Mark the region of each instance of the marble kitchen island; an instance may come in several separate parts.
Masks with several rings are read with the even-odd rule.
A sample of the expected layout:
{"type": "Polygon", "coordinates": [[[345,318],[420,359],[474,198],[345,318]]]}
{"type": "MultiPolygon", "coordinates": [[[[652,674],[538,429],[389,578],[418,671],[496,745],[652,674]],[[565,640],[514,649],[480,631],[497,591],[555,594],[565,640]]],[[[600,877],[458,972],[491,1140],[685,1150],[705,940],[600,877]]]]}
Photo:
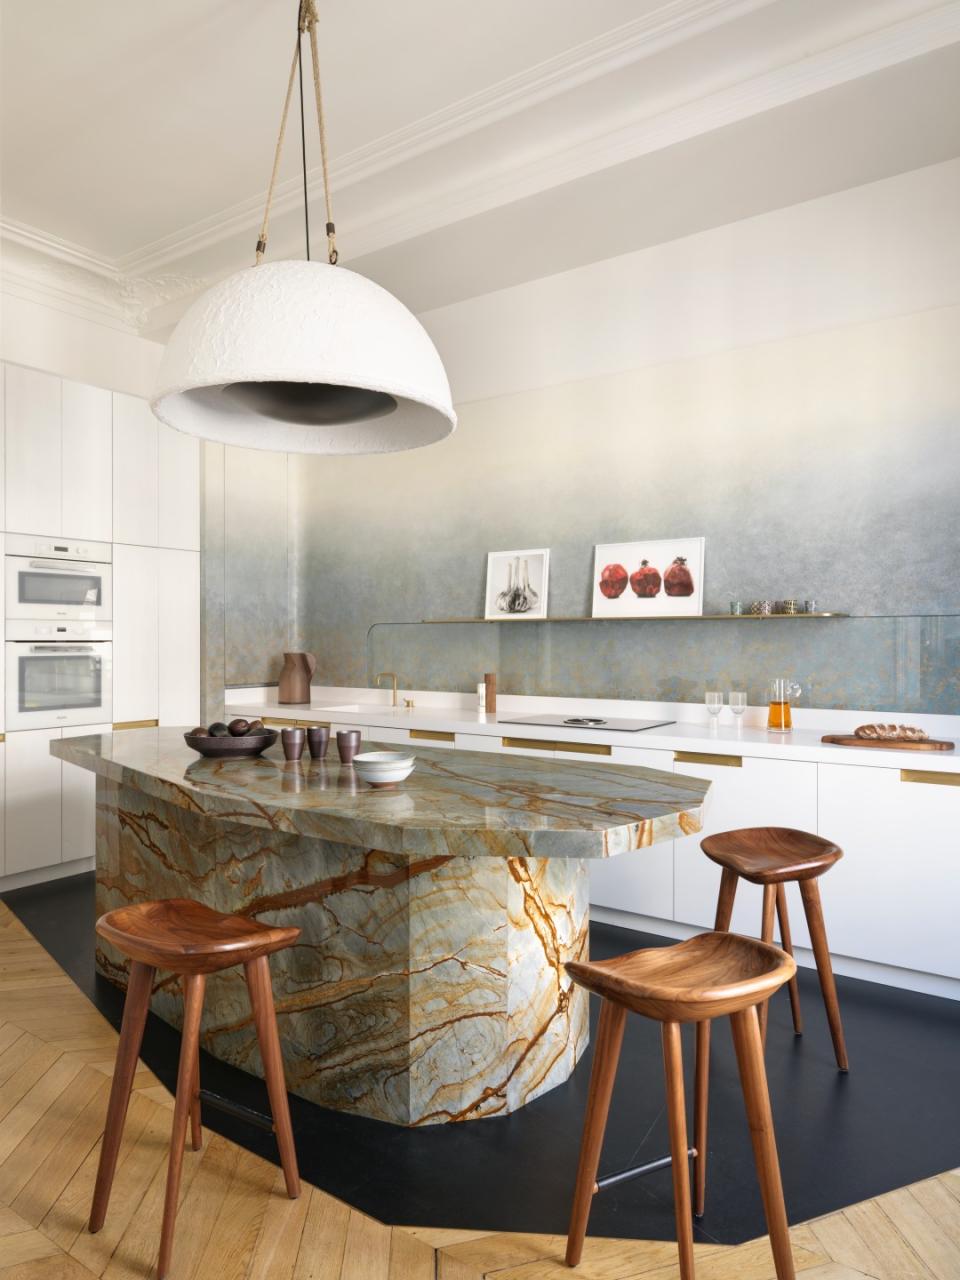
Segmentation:
{"type": "MultiPolygon", "coordinates": [[[[699,830],[708,781],[637,767],[417,748],[417,769],[398,790],[371,790],[337,761],[335,745],[327,762],[286,763],[277,744],[259,759],[220,761],[197,758],[178,729],[151,728],[55,740],[52,754],[97,774],[97,912],[153,898],[194,897],[216,908],[302,928],[299,945],[272,958],[271,967],[290,1090],[321,1105],[403,1125],[423,1125],[509,1113],[568,1078],[588,1042],[586,992],[571,985],[562,965],[588,952],[587,858],[642,857],[646,846],[699,830]]],[[[231,970],[209,978],[202,1036],[206,1050],[257,1075],[261,1070],[242,974],[231,970]]],[[[182,1005],[174,977],[160,973],[151,1006],[165,1020],[178,1026],[182,1005]]],[[[124,983],[122,958],[102,943],[96,958],[100,973],[124,983]]]]}

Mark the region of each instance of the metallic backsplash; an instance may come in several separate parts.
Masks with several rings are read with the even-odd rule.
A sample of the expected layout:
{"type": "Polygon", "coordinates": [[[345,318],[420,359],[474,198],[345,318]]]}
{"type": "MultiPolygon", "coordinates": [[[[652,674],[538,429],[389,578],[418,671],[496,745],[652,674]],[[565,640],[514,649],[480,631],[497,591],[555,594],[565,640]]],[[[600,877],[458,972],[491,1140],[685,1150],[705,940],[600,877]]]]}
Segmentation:
{"type": "Polygon", "coordinates": [[[485,670],[497,670],[503,692],[700,701],[706,687],[745,689],[759,702],[771,675],[786,674],[804,685],[803,705],[960,713],[960,502],[960,410],[954,362],[960,345],[960,309],[946,309],[463,406],[457,433],[427,451],[359,458],[293,457],[220,449],[218,494],[216,448],[208,445],[205,523],[208,685],[275,682],[283,648],[308,648],[318,656],[317,683],[363,686],[377,670],[395,670],[404,688],[471,690],[485,670]],[[820,607],[859,615],[838,621],[508,623],[488,626],[399,626],[382,624],[482,615],[487,550],[550,546],[550,614],[589,613],[594,542],[697,535],[706,536],[705,611],[726,612],[730,598],[817,598],[820,607]]]}

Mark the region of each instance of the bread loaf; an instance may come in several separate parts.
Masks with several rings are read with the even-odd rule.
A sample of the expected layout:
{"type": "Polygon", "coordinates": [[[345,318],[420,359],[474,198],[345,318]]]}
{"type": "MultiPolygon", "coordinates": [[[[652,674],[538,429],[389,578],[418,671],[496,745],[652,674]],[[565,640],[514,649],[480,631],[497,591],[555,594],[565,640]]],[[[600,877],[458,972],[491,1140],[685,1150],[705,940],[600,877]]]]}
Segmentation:
{"type": "Polygon", "coordinates": [[[927,741],[929,735],[920,728],[903,725],[887,724],[868,724],[857,727],[854,732],[855,737],[868,740],[903,741],[927,741]]]}

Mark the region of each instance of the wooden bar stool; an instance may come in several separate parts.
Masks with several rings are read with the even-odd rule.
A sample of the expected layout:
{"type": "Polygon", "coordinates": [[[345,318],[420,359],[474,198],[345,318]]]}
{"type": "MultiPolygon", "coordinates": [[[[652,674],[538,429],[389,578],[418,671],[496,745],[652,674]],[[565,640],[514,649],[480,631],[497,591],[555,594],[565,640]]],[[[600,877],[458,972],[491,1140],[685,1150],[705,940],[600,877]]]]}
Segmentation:
{"type": "MultiPolygon", "coordinates": [[[[704,854],[723,868],[715,925],[716,930],[728,930],[740,877],[763,887],[761,940],[772,942],[776,909],[783,949],[792,955],[792,943],[784,883],[795,880],[799,885],[838,1068],[847,1073],[849,1066],[817,879],[842,857],[842,849],[816,834],[786,828],[760,827],[735,830],[708,836],[700,842],[704,854]]],[[[795,976],[788,984],[795,1034],[803,1034],[798,987],[795,976]]],[[[761,1035],[765,1040],[768,1008],[765,1003],[760,1012],[761,1035]]]]}
{"type": "Polygon", "coordinates": [[[607,961],[567,963],[566,968],[573,980],[602,998],[566,1253],[567,1265],[576,1266],[580,1260],[593,1195],[607,1186],[670,1164],[672,1168],[681,1280],[693,1280],[695,1274],[688,1158],[693,1155],[698,1188],[703,1183],[706,1157],[708,1046],[709,1019],[729,1014],[766,1218],[778,1280],[795,1280],[756,1006],[767,999],[796,973],[795,961],[779,948],[727,932],[710,932],[668,947],[643,949],[607,961]],[[671,1156],[597,1180],[597,1170],[628,1010],[661,1022],[671,1156]],[[697,1023],[694,1148],[688,1148],[680,1028],[685,1021],[697,1023]]]}
{"type": "Polygon", "coordinates": [[[272,927],[248,918],[220,913],[192,900],[172,899],[124,907],[105,914],[97,921],[97,933],[132,960],[89,1225],[90,1232],[97,1232],[104,1223],[155,974],[158,968],[182,975],[185,1007],[157,1273],[162,1280],[169,1271],[188,1117],[194,1150],[201,1146],[199,1059],[199,1033],[206,975],[239,964],[244,966],[287,1192],[292,1199],[301,1194],[267,955],[292,945],[301,934],[297,927],[272,927]]]}

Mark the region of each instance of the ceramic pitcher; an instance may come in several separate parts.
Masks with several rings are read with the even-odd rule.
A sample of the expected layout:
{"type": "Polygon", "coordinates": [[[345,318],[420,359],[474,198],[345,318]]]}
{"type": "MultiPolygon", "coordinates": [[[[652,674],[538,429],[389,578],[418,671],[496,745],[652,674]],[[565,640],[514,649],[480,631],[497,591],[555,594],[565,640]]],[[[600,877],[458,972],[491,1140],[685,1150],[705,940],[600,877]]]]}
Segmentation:
{"type": "Polygon", "coordinates": [[[284,664],[279,679],[278,702],[282,704],[304,704],[309,705],[311,680],[317,665],[316,659],[313,654],[304,652],[286,652],[284,656],[284,664]]]}

